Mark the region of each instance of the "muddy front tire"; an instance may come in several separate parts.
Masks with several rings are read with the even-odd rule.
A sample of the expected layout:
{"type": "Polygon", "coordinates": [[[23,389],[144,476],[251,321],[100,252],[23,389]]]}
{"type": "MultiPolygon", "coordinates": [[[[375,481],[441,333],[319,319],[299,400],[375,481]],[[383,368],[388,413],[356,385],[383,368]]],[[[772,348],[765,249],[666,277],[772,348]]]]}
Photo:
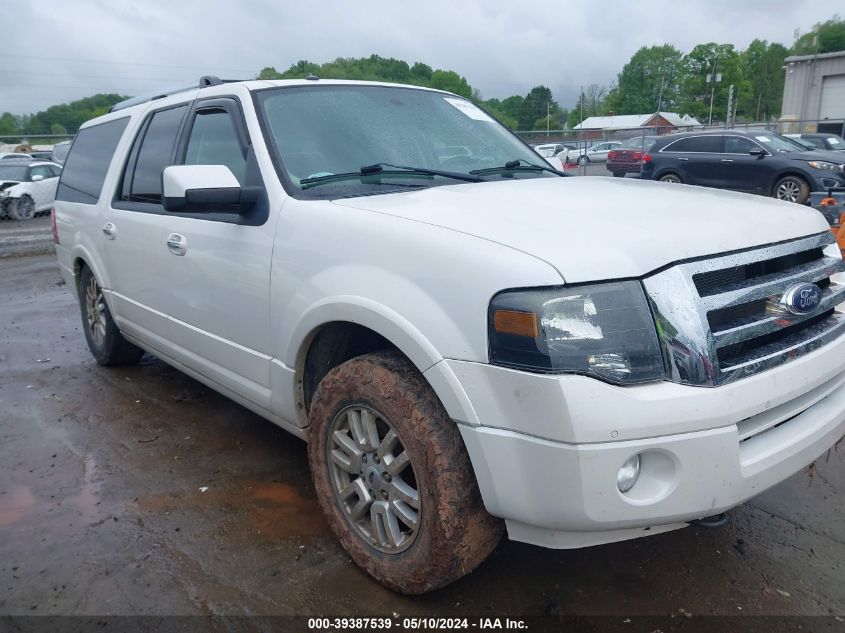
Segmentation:
{"type": "Polygon", "coordinates": [[[126,340],[119,331],[111,315],[100,286],[90,269],[86,266],[81,270],[78,290],[83,329],[90,351],[98,363],[105,366],[134,364],[138,362],[143,354],[143,350],[126,340]]]}
{"type": "Polygon", "coordinates": [[[503,529],[502,521],[490,516],[485,510],[464,444],[457,428],[424,378],[406,358],[395,352],[380,352],[351,359],[329,372],[319,384],[310,407],[309,461],[319,502],[341,544],[357,564],[386,586],[401,593],[419,594],[441,587],[467,574],[483,562],[499,542],[503,529]]]}

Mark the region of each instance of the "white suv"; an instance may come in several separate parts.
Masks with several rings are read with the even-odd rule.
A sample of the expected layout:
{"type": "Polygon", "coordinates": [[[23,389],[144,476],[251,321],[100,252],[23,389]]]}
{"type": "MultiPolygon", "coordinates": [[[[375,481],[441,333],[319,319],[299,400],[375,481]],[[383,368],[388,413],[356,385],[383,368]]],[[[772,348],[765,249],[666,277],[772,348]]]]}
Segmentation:
{"type": "Polygon", "coordinates": [[[552,548],[572,548],[653,535],[723,512],[795,473],[832,447],[845,432],[845,315],[839,309],[845,290],[835,279],[844,266],[822,215],[801,206],[751,196],[651,182],[561,176],[511,133],[466,99],[432,89],[316,79],[295,81],[202,82],[201,86],[148,100],[136,99],[83,126],[72,145],[60,182],[55,212],[58,260],[69,287],[78,293],[85,334],[96,361],[104,365],[136,362],[146,350],[307,441],[316,494],[336,534],[355,562],[392,589],[415,594],[445,585],[480,565],[507,528],[509,538],[552,548]]]}

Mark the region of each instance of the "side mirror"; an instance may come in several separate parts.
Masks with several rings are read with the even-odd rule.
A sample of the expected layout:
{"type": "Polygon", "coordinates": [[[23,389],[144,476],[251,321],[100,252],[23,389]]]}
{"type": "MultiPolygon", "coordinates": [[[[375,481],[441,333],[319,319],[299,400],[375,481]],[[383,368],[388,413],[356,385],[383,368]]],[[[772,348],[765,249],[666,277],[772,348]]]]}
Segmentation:
{"type": "Polygon", "coordinates": [[[762,157],[766,155],[765,151],[761,149],[755,149],[749,151],[749,155],[754,156],[762,157]]]}
{"type": "Polygon", "coordinates": [[[40,181],[44,179],[44,176],[39,174],[37,175],[33,175],[31,179],[33,181],[31,182],[36,182],[40,181]]]}
{"type": "Polygon", "coordinates": [[[170,212],[209,213],[229,213],[244,214],[252,208],[258,199],[258,188],[243,188],[230,169],[224,165],[178,165],[165,167],[162,174],[163,207],[170,212]]]}

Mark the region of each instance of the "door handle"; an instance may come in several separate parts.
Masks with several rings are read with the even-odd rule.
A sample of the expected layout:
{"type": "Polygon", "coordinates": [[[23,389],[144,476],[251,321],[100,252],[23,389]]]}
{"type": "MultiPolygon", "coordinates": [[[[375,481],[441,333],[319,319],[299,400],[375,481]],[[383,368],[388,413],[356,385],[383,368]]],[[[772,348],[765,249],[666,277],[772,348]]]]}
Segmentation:
{"type": "Polygon", "coordinates": [[[721,162],[726,163],[730,163],[734,162],[733,159],[721,159],[721,162]]]}
{"type": "Polygon", "coordinates": [[[685,157],[679,157],[679,159],[677,160],[684,161],[688,161],[689,159],[685,157]]]}
{"type": "Polygon", "coordinates": [[[116,226],[111,222],[106,222],[102,228],[102,232],[107,238],[111,240],[115,239],[116,233],[116,226]]]}
{"type": "Polygon", "coordinates": [[[179,256],[184,256],[187,251],[187,241],[185,237],[177,233],[171,233],[167,239],[167,246],[169,251],[173,254],[179,256]]]}

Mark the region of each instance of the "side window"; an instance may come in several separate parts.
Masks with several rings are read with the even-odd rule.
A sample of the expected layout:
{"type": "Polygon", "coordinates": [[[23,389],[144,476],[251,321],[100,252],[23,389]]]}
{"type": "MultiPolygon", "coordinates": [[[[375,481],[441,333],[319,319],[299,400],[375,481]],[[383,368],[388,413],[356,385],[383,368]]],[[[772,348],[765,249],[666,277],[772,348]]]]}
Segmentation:
{"type": "Polygon", "coordinates": [[[57,200],[93,204],[97,202],[113,156],[119,141],[129,121],[129,116],[82,129],[77,134],[66,160],[56,195],[57,200]]]}
{"type": "Polygon", "coordinates": [[[719,153],[721,150],[721,141],[723,137],[719,135],[709,135],[705,136],[687,137],[673,142],[661,151],[675,153],[719,153]]]}
{"type": "Polygon", "coordinates": [[[47,165],[33,166],[30,171],[30,180],[32,181],[48,179],[53,177],[51,169],[47,165]]]}
{"type": "Polygon", "coordinates": [[[246,169],[246,159],[232,118],[228,111],[222,108],[211,108],[198,111],[195,116],[188,141],[184,164],[189,165],[224,165],[229,167],[242,186],[246,169]]]}
{"type": "Polygon", "coordinates": [[[161,204],[162,170],[172,163],[172,154],[181,121],[187,109],[187,105],[156,111],[137,135],[124,176],[121,199],[127,201],[161,204]]]}
{"type": "Polygon", "coordinates": [[[730,154],[748,154],[750,151],[760,149],[760,147],[753,142],[746,138],[741,137],[727,136],[725,139],[725,153],[730,154]]]}
{"type": "Polygon", "coordinates": [[[56,165],[52,165],[49,167],[52,173],[53,177],[57,177],[61,176],[62,171],[61,167],[60,167],[56,165]]]}

